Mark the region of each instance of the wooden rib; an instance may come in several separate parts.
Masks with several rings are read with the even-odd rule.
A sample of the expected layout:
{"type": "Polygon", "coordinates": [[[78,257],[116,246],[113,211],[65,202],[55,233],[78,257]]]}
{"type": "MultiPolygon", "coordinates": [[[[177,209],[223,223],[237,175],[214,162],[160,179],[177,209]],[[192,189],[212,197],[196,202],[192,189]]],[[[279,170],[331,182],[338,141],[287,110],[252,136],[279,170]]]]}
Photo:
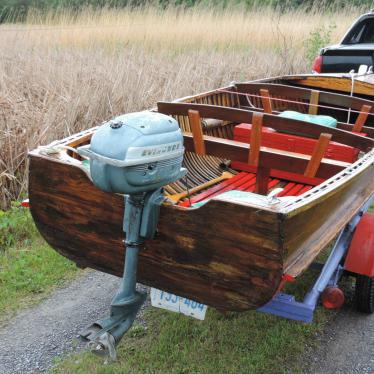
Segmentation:
{"type": "Polygon", "coordinates": [[[364,125],[367,119],[369,114],[371,111],[372,107],[368,105],[363,105],[359,114],[353,127],[352,131],[355,132],[361,132],[364,125]]]}
{"type": "Polygon", "coordinates": [[[262,130],[263,118],[263,114],[261,113],[254,113],[253,115],[252,122],[252,126],[250,142],[250,146],[248,159],[248,163],[249,165],[258,166],[259,162],[260,149],[261,145],[262,130]]]}
{"type": "Polygon", "coordinates": [[[195,153],[199,155],[205,155],[206,153],[203,137],[202,127],[201,124],[201,120],[199,112],[194,110],[188,110],[188,115],[194,139],[195,153]]]}
{"type": "Polygon", "coordinates": [[[313,153],[311,158],[304,173],[304,177],[305,176],[313,178],[316,175],[320,165],[323,157],[331,139],[331,134],[322,133],[313,151],[313,153]]]}
{"type": "MultiPolygon", "coordinates": [[[[334,128],[326,128],[325,126],[314,124],[312,126],[307,122],[285,118],[274,115],[264,114],[264,122],[268,126],[273,128],[278,131],[306,137],[318,139],[321,133],[326,132],[333,135],[332,140],[341,143],[355,147],[365,152],[370,151],[374,146],[374,139],[366,137],[350,132],[334,128]]],[[[198,110],[200,114],[203,118],[211,118],[240,123],[251,123],[254,111],[209,105],[169,102],[158,102],[157,106],[160,113],[171,115],[174,114],[184,114],[191,110],[198,110]]],[[[248,154],[246,160],[248,159],[248,154]]]]}
{"type": "Polygon", "coordinates": [[[270,114],[272,114],[272,105],[271,103],[269,91],[266,89],[260,89],[260,94],[263,108],[265,113],[270,114]]]}
{"type": "Polygon", "coordinates": [[[317,115],[318,111],[319,93],[319,91],[317,90],[311,90],[310,96],[309,109],[308,113],[311,115],[317,115]]]}

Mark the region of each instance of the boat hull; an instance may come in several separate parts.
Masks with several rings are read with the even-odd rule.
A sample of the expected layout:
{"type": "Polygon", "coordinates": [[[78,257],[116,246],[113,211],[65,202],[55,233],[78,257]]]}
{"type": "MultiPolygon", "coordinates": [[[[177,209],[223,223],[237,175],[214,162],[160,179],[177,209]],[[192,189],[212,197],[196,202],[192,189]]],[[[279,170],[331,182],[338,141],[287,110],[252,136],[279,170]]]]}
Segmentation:
{"type": "MultiPolygon", "coordinates": [[[[141,283],[180,295],[211,306],[223,311],[241,311],[258,308],[271,300],[278,288],[283,274],[287,272],[295,277],[303,272],[320,252],[338,233],[374,191],[374,164],[367,163],[366,167],[336,188],[331,189],[306,203],[296,203],[295,208],[284,212],[266,210],[214,199],[198,209],[184,209],[177,206],[163,205],[161,209],[157,238],[146,242],[139,258],[138,279],[141,283]]],[[[58,160],[31,154],[29,190],[31,212],[38,228],[49,244],[62,254],[82,267],[88,267],[122,277],[124,258],[122,223],[124,208],[123,196],[102,192],[94,186],[85,172],[79,167],[58,160]]],[[[308,200],[308,195],[302,198],[308,200]]]]}
{"type": "MultiPolygon", "coordinates": [[[[276,291],[282,277],[283,265],[282,245],[279,241],[279,216],[273,212],[257,212],[254,208],[216,201],[212,201],[203,207],[193,210],[182,209],[174,206],[162,206],[158,228],[158,235],[154,240],[146,242],[139,258],[138,275],[139,282],[186,297],[222,310],[238,311],[257,308],[270,300],[276,291]]],[[[124,208],[123,196],[103,192],[96,188],[82,169],[64,163],[41,157],[31,156],[29,190],[31,212],[38,228],[48,243],[63,255],[72,260],[82,267],[88,267],[122,277],[124,258],[122,223],[124,208]]]]}

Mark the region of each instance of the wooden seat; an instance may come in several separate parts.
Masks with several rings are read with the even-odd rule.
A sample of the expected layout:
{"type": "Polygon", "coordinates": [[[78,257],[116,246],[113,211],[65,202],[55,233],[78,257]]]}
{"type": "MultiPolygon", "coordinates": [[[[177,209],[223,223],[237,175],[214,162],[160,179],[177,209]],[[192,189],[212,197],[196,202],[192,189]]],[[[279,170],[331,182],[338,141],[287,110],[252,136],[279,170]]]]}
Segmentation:
{"type": "MultiPolygon", "coordinates": [[[[279,149],[287,151],[310,155],[312,154],[316,143],[319,140],[294,135],[277,132],[269,127],[263,126],[261,146],[279,149]]],[[[352,163],[357,160],[359,153],[359,149],[335,142],[330,142],[325,153],[324,157],[331,159],[352,163]]],[[[234,140],[250,144],[250,140],[252,131],[252,125],[247,123],[242,123],[234,127],[234,140]]]]}

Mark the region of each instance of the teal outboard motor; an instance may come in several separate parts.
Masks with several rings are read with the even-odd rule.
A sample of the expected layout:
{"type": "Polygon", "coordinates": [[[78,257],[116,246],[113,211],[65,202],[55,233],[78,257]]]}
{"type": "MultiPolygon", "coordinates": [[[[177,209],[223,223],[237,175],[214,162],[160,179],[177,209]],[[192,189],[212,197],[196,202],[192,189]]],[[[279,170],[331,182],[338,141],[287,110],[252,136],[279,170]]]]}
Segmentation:
{"type": "Polygon", "coordinates": [[[102,125],[94,134],[90,145],[77,148],[80,155],[90,158],[90,172],[93,183],[99,188],[105,191],[125,195],[124,231],[126,236],[124,273],[120,287],[111,304],[109,318],[98,321],[81,333],[81,337],[87,340],[92,351],[99,354],[107,355],[113,359],[117,358],[115,347],[126,332],[132,325],[137,313],[146,299],[146,294],[136,291],[138,252],[144,240],[153,238],[156,231],[160,205],[164,200],[162,187],[177,180],[186,175],[186,169],[182,168],[184,150],[183,143],[183,136],[177,122],[171,117],[155,112],[140,112],[120,116],[102,125]]]}

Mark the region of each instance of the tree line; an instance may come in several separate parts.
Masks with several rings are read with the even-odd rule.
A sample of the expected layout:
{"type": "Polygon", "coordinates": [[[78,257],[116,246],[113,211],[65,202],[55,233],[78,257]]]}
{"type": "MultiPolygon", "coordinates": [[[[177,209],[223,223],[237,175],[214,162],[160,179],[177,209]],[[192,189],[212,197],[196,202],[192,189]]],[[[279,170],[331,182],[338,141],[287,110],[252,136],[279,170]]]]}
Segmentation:
{"type": "Polygon", "coordinates": [[[47,11],[65,9],[79,10],[87,7],[96,8],[101,8],[105,7],[109,8],[136,7],[148,6],[149,5],[161,7],[168,7],[172,6],[181,7],[190,7],[198,5],[203,6],[213,6],[223,8],[231,6],[241,6],[249,9],[255,7],[273,7],[281,10],[286,9],[302,7],[306,9],[311,8],[315,6],[338,10],[346,6],[368,6],[368,11],[373,4],[373,0],[0,0],[0,22],[9,21],[20,21],[24,20],[29,9],[36,9],[42,11],[47,11]]]}

